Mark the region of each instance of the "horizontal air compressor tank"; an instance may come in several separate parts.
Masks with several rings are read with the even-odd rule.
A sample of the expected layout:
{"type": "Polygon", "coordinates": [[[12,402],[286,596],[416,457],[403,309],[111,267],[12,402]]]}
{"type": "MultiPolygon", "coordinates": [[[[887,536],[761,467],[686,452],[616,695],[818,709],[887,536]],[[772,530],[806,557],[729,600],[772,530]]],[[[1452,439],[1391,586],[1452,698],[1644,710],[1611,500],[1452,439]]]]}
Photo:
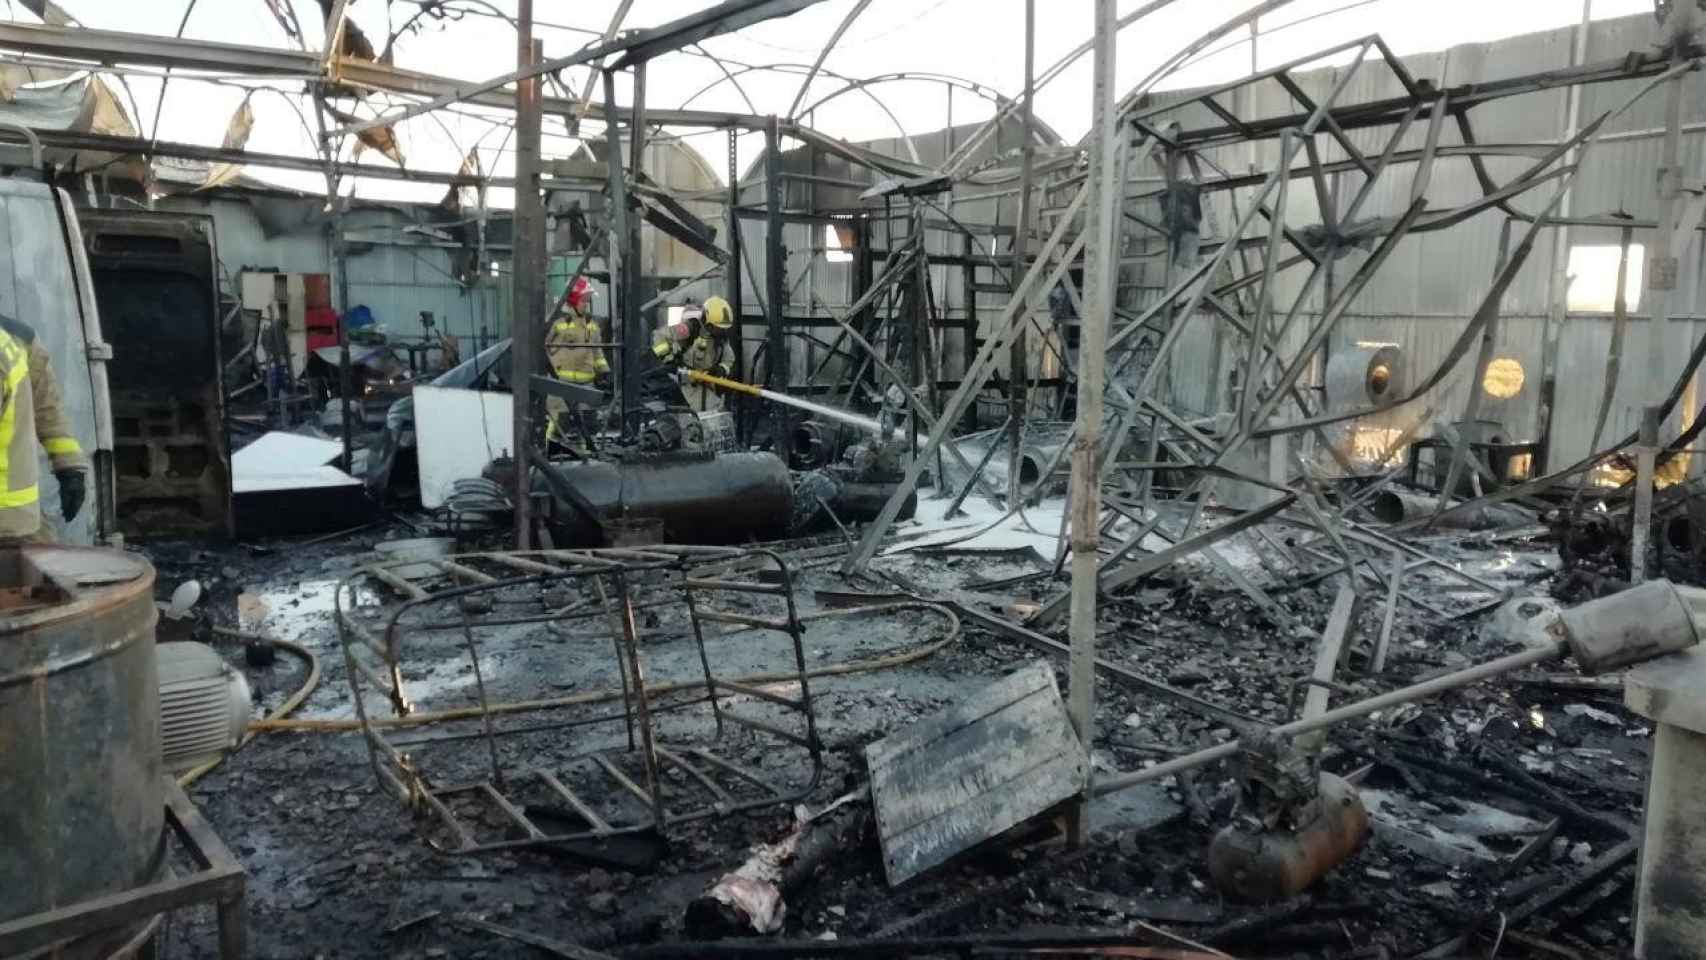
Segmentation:
{"type": "MultiPolygon", "coordinates": [[[[593,461],[551,466],[557,476],[568,483],[602,520],[661,520],[664,525],[663,542],[682,544],[734,544],[781,539],[787,535],[792,508],[792,482],[784,462],[772,453],[743,452],[707,456],[688,454],[622,461],[593,461]]],[[[577,507],[559,497],[555,505],[554,528],[560,546],[603,546],[599,533],[577,507]]]]}

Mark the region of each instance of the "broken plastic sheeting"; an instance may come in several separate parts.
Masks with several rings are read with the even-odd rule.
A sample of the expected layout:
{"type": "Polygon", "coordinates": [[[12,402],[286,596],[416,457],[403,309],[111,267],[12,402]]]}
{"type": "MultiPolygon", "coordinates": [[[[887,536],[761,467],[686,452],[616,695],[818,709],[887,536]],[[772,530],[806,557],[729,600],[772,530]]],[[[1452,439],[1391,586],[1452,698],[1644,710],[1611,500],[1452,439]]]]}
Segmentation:
{"type": "MultiPolygon", "coordinates": [[[[735,872],[721,878],[706,896],[734,912],[756,932],[763,934],[775,933],[781,929],[786,913],[786,907],[779,888],[780,876],[780,865],[755,856],[735,872]],[[762,875],[748,875],[747,870],[762,872],[762,875]]],[[[798,834],[789,839],[797,844],[798,834]]]]}
{"type": "Polygon", "coordinates": [[[827,838],[820,835],[812,845],[815,849],[810,852],[804,849],[816,823],[841,808],[864,798],[866,792],[862,788],[843,796],[814,814],[802,806],[795,807],[796,823],[790,833],[777,843],[757,845],[748,859],[738,868],[722,877],[689,907],[688,925],[697,929],[718,926],[717,914],[762,935],[780,931],[786,918],[785,891],[799,883],[816,865],[810,862],[841,846],[839,831],[827,838]]]}
{"type": "MultiPolygon", "coordinates": [[[[241,150],[246,146],[254,125],[255,117],[251,104],[252,94],[244,97],[228,123],[222,143],[223,148],[241,150]]],[[[243,164],[227,163],[215,163],[210,166],[203,182],[197,189],[202,190],[221,186],[235,179],[243,169],[243,164]]]]}
{"type": "Polygon", "coordinates": [[[784,863],[793,859],[810,824],[810,819],[801,819],[789,834],[776,844],[761,844],[739,868],[719,879],[707,893],[706,897],[732,910],[755,932],[769,934],[780,930],[786,915],[786,907],[781,890],[784,863]]]}

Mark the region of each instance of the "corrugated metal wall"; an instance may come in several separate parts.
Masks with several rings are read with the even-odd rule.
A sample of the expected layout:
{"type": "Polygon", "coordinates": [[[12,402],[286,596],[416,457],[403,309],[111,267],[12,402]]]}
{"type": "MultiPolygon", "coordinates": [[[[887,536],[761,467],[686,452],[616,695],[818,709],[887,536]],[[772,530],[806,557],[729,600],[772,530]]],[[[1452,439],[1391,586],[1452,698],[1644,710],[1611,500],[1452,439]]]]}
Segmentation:
{"type": "MultiPolygon", "coordinates": [[[[431,311],[440,330],[459,338],[466,347],[483,339],[487,343],[507,335],[510,297],[507,248],[491,258],[499,262],[502,276],[485,275],[479,283],[466,288],[454,279],[450,248],[426,238],[402,232],[420,221],[406,211],[390,208],[359,208],[344,216],[345,234],[373,241],[353,246],[348,261],[350,306],[366,305],[394,337],[420,334],[419,312],[431,311]]],[[[221,269],[229,285],[244,270],[334,274],[328,234],[318,222],[289,232],[269,235],[251,202],[239,195],[190,195],[161,199],[158,208],[212,214],[221,269]]],[[[323,203],[319,198],[301,198],[304,208],[315,209],[323,203]]]]}
{"type": "MultiPolygon", "coordinates": [[[[1602,386],[1612,321],[1607,313],[1571,313],[1557,322],[1564,286],[1554,267],[1574,244],[1616,244],[1618,231],[1610,228],[1545,229],[1501,304],[1496,356],[1517,359],[1527,375],[1521,392],[1506,401],[1484,397],[1482,417],[1499,420],[1512,439],[1534,439],[1541,431],[1540,383],[1546,337],[1558,336],[1557,391],[1551,422],[1550,462],[1558,466],[1587,454],[1602,386]]],[[[1405,238],[1327,341],[1327,355],[1369,340],[1403,345],[1413,383],[1440,364],[1487,292],[1496,268],[1506,216],[1492,209],[1451,228],[1405,238]]],[[[1657,214],[1656,175],[1664,97],[1660,90],[1606,125],[1603,141],[1587,156],[1567,204],[1576,216],[1620,213],[1649,218],[1657,214]]],[[[1633,431],[1654,377],[1669,385],[1679,375],[1690,344],[1700,334],[1702,254],[1699,231],[1686,252],[1665,370],[1646,371],[1646,316],[1635,310],[1606,437],[1633,431]]],[[[1577,27],[1405,58],[1411,74],[1445,88],[1572,66],[1577,27]]],[[[1235,375],[1231,331],[1217,336],[1213,317],[1203,312],[1191,322],[1169,371],[1171,398],[1182,413],[1215,414],[1235,375]]],[[[1553,144],[1569,137],[1568,88],[1496,101],[1470,111],[1474,134],[1480,143],[1553,144]]],[[[1588,36],[1587,63],[1654,49],[1658,32],[1650,14],[1592,23],[1588,36]]],[[[1441,158],[1434,168],[1427,196],[1431,210],[1472,202],[1483,193],[1467,158],[1441,158]]],[[[1276,140],[1204,150],[1203,178],[1219,177],[1207,160],[1235,174],[1275,164],[1281,148],[1276,140]]],[[[1415,166],[1395,166],[1372,190],[1357,218],[1398,216],[1408,203],[1415,166]]],[[[1278,83],[1267,81],[1221,100],[1242,117],[1276,116],[1299,109],[1278,83]]],[[[1338,99],[1341,106],[1396,96],[1403,90],[1386,65],[1372,55],[1338,99]]],[[[1205,209],[1204,240],[1223,237],[1253,200],[1256,188],[1217,193],[1205,209]]],[[[1580,124],[1621,106],[1646,81],[1620,81],[1581,88],[1580,124]]],[[[1475,354],[1473,347],[1432,400],[1442,418],[1457,419],[1467,400],[1475,354]]],[[[1128,308],[1153,303],[1161,292],[1161,267],[1126,268],[1121,293],[1128,308]]],[[[1292,226],[1321,221],[1313,185],[1307,176],[1291,181],[1286,207],[1292,226]]],[[[1684,122],[1706,129],[1706,77],[1689,75],[1684,122]]],[[[1684,177],[1705,175],[1706,136],[1698,128],[1684,134],[1684,177]]],[[[1330,175],[1328,185],[1341,215],[1365,182],[1360,171],[1330,175]]],[[[1293,73],[1301,88],[1319,99],[1338,81],[1342,66],[1293,73]]],[[[1320,314],[1324,298],[1319,289],[1307,302],[1287,339],[1288,354],[1320,314]]],[[[1487,160],[1488,173],[1501,185],[1535,162],[1531,157],[1497,157],[1487,160]]],[[[1286,270],[1277,286],[1280,310],[1287,308],[1309,273],[1306,265],[1286,270]]],[[[1392,128],[1352,131],[1349,138],[1366,156],[1378,156],[1392,128]]],[[[1131,195],[1150,193],[1160,186],[1158,166],[1132,170],[1131,195]]],[[[1514,200],[1515,208],[1530,213],[1543,209],[1554,189],[1548,183],[1514,200]]],[[[1333,264],[1332,283],[1339,289],[1369,254],[1360,250],[1333,264]]],[[[1174,113],[1187,129],[1221,122],[1195,104],[1174,113]]],[[[1127,254],[1164,243],[1154,232],[1127,236],[1127,254]]],[[[1402,141],[1400,149],[1420,149],[1425,135],[1425,114],[1402,141]]],[[[1347,156],[1330,138],[1320,137],[1321,158],[1329,163],[1347,156]]],[[[1144,199],[1129,209],[1159,219],[1159,205],[1144,199]]],[[[1457,127],[1448,120],[1441,144],[1462,144],[1457,127]]],[[[1512,248],[1521,239],[1527,224],[1510,223],[1512,248]]],[[[1266,223],[1258,218],[1245,236],[1265,236],[1266,223]]],[[[1320,387],[1320,365],[1304,381],[1320,387]]],[[[1634,243],[1651,242],[1645,231],[1637,231],[1634,243]]]]}
{"type": "MultiPolygon", "coordinates": [[[[343,216],[344,232],[351,243],[348,260],[350,306],[366,305],[393,336],[420,335],[420,312],[432,311],[438,331],[458,337],[467,347],[509,336],[511,291],[509,211],[494,211],[487,232],[488,251],[479,281],[465,286],[455,279],[454,245],[404,228],[428,225],[430,207],[360,206],[343,216]]],[[[225,191],[170,196],[157,201],[160,209],[210,214],[214,221],[222,270],[229,283],[244,269],[334,274],[329,238],[320,211],[323,199],[225,191]],[[282,216],[278,208],[301,207],[282,216]],[[293,224],[288,229],[278,230],[280,220],[293,224]]],[[[653,181],[683,195],[717,190],[720,181],[697,152],[676,141],[660,140],[646,148],[644,166],[653,181]]],[[[648,228],[642,230],[643,258],[649,273],[669,281],[699,274],[710,262],[679,242],[648,228]]],[[[686,207],[720,227],[725,208],[721,201],[688,201],[686,207]]],[[[611,300],[600,282],[596,310],[607,311],[611,300]]],[[[696,300],[721,288],[702,281],[696,300]]]]}

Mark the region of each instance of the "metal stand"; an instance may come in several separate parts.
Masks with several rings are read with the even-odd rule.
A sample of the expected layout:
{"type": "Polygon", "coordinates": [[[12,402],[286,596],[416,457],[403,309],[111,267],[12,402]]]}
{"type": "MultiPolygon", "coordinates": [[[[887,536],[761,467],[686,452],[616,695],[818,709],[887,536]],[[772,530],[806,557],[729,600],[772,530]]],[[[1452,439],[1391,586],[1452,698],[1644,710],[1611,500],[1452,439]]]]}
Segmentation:
{"type": "Polygon", "coordinates": [[[245,954],[246,932],[244,906],[247,877],[244,870],[172,778],[163,778],[166,825],[170,835],[198,869],[186,876],[174,876],[167,870],[165,879],[152,884],[0,923],[0,956],[9,957],[29,953],[65,941],[152,920],[157,914],[193,904],[214,903],[218,920],[220,957],[224,960],[240,960],[245,954]]]}

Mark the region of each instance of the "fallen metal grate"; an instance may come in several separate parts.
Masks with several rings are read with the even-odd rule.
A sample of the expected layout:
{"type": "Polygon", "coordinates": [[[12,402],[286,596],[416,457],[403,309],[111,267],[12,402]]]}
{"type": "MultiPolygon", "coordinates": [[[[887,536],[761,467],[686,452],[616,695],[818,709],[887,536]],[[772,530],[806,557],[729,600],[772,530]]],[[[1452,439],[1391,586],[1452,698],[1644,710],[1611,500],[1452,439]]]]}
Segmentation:
{"type": "Polygon", "coordinates": [[[479,553],[367,565],[338,584],[337,619],[355,707],[377,780],[416,813],[434,817],[442,831],[435,844],[455,853],[606,841],[642,834],[663,834],[671,825],[798,801],[815,788],[823,770],[792,577],[781,556],[769,550],[678,546],[479,553]],[[536,674],[545,683],[570,681],[575,658],[591,656],[587,635],[568,633],[569,624],[601,620],[607,625],[610,645],[595,656],[614,665],[621,689],[564,698],[526,696],[500,704],[493,699],[481,654],[518,646],[540,647],[541,631],[554,632],[560,656],[536,674]],[[464,703],[419,717],[408,677],[423,678],[410,656],[435,653],[467,663],[464,703]],[[664,679],[654,672],[644,625],[692,639],[697,657],[694,675],[664,679]],[[770,657],[755,683],[720,676],[706,642],[737,635],[741,655],[770,657]],[[603,700],[617,702],[621,709],[544,724],[513,725],[511,718],[548,704],[571,711],[603,700]],[[688,729],[696,722],[715,733],[665,742],[658,729],[663,714],[675,720],[696,707],[700,716],[680,721],[688,729]],[[596,739],[596,727],[625,742],[561,755],[566,744],[596,739]],[[765,767],[783,766],[785,777],[738,762],[731,752],[757,751],[765,767]],[[430,718],[432,735],[404,740],[396,733],[430,718]],[[779,635],[788,641],[765,646],[762,637],[779,635]],[[384,705],[369,704],[369,694],[383,696],[384,705]]]}

